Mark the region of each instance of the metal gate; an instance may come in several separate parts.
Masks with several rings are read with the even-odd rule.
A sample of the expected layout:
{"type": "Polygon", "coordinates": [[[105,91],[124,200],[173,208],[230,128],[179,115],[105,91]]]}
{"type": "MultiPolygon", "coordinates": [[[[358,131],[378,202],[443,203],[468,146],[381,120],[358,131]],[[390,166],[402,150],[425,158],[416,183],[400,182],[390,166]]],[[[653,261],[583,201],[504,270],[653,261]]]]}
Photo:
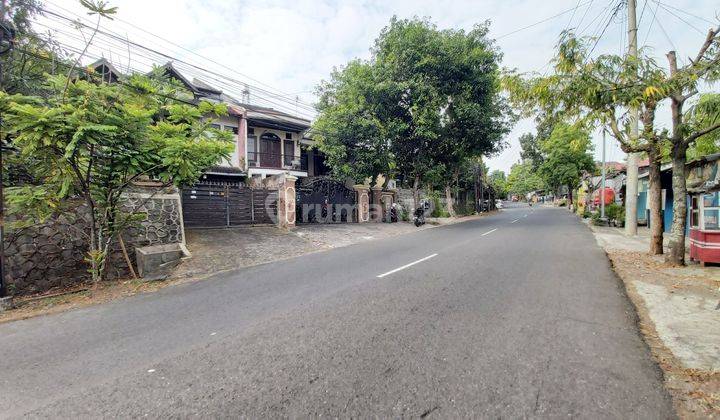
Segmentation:
{"type": "Polygon", "coordinates": [[[356,197],[355,191],[348,188],[341,182],[327,178],[308,178],[302,184],[296,187],[296,223],[336,223],[356,221],[356,213],[355,209],[356,197]]]}
{"type": "Polygon", "coordinates": [[[241,183],[211,182],[204,182],[182,189],[182,206],[184,223],[186,227],[227,227],[254,224],[270,224],[275,223],[277,212],[277,191],[266,189],[252,189],[241,183]]]}

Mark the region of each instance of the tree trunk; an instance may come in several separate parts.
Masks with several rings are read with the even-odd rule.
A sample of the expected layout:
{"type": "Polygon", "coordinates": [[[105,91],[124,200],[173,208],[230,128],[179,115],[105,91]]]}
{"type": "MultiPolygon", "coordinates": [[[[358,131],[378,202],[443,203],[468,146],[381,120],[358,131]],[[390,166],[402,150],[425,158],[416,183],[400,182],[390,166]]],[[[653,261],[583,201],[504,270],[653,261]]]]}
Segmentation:
{"type": "Polygon", "coordinates": [[[650,255],[656,255],[663,254],[663,221],[661,211],[662,202],[661,193],[661,163],[658,151],[653,150],[648,153],[649,157],[649,183],[648,204],[650,211],[651,241],[650,242],[650,255]]]}
{"type": "Polygon", "coordinates": [[[420,206],[419,189],[420,180],[419,176],[416,175],[414,179],[412,190],[413,194],[414,208],[413,208],[411,213],[414,214],[415,210],[420,206]]]}
{"type": "Polygon", "coordinates": [[[676,265],[685,265],[685,235],[687,208],[687,190],[685,172],[686,155],[687,147],[684,143],[677,143],[673,145],[673,155],[672,164],[673,172],[672,177],[673,199],[673,217],[669,242],[669,252],[666,258],[666,262],[676,265]]]}
{"type": "Polygon", "coordinates": [[[450,183],[445,184],[446,207],[448,212],[451,217],[456,217],[453,200],[452,191],[452,187],[450,183]]]}
{"type": "Polygon", "coordinates": [[[572,207],[573,203],[573,191],[571,185],[568,185],[568,207],[569,209],[572,207]]]}

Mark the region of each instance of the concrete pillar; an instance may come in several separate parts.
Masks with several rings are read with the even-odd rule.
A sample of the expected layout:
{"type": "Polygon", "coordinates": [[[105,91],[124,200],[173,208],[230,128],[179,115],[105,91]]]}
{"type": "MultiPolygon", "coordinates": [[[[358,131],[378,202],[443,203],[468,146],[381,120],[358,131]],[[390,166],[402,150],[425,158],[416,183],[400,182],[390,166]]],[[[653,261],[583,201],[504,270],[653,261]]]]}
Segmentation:
{"type": "Polygon", "coordinates": [[[281,177],[278,187],[278,227],[285,229],[291,229],[295,227],[296,219],[296,195],[295,184],[297,177],[286,174],[281,177]]]}
{"type": "Polygon", "coordinates": [[[372,195],[372,205],[370,211],[370,215],[371,221],[376,222],[381,222],[383,218],[382,195],[382,187],[376,187],[371,187],[372,195]]]}
{"type": "Polygon", "coordinates": [[[356,204],[357,208],[356,212],[357,214],[356,219],[358,223],[365,223],[370,221],[370,209],[369,203],[370,199],[369,192],[369,187],[360,183],[359,185],[354,185],[354,189],[356,193],[356,204]]]}
{"type": "Polygon", "coordinates": [[[239,168],[245,171],[248,169],[247,162],[247,157],[246,153],[247,149],[247,113],[245,110],[242,115],[238,118],[238,123],[237,147],[238,161],[234,163],[237,164],[239,168]]]}
{"type": "Polygon", "coordinates": [[[382,191],[381,196],[381,200],[383,219],[381,220],[388,222],[390,221],[390,211],[394,203],[397,192],[396,190],[385,190],[387,191],[382,191]]]}

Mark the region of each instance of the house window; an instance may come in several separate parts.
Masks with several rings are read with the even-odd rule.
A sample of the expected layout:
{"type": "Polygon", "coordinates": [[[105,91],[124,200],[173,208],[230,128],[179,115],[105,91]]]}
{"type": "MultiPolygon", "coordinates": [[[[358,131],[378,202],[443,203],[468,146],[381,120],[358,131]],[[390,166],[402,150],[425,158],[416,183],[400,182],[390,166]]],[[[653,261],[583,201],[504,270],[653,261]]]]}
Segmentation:
{"type": "Polygon", "coordinates": [[[720,230],[720,192],[715,192],[703,195],[703,222],[705,230],[720,230]]]}
{"type": "Polygon", "coordinates": [[[700,227],[699,226],[699,211],[698,204],[699,204],[697,196],[693,196],[691,200],[691,227],[696,228],[700,227]]]}
{"type": "Polygon", "coordinates": [[[712,207],[716,207],[720,206],[719,202],[720,192],[712,192],[714,193],[704,194],[703,199],[703,206],[706,208],[712,207]]]}
{"type": "Polygon", "coordinates": [[[211,126],[211,128],[219,130],[223,129],[222,128],[222,126],[220,124],[212,123],[211,126]]]}
{"type": "Polygon", "coordinates": [[[254,128],[248,128],[248,134],[250,135],[254,134],[254,128]]]}
{"type": "Polygon", "coordinates": [[[720,209],[716,208],[712,209],[705,209],[703,214],[704,222],[704,226],[705,230],[720,230],[720,224],[719,226],[718,216],[720,212],[720,209]]]}
{"type": "Polygon", "coordinates": [[[253,165],[257,165],[258,160],[257,151],[257,139],[255,135],[251,136],[248,136],[247,141],[247,146],[248,164],[253,165]]]}
{"type": "Polygon", "coordinates": [[[291,166],[294,159],[294,142],[291,140],[284,140],[284,165],[287,166],[291,166]]]}
{"type": "Polygon", "coordinates": [[[292,139],[292,135],[291,133],[287,133],[286,131],[285,135],[285,139],[291,140],[292,139]]]}
{"type": "Polygon", "coordinates": [[[225,126],[222,128],[226,131],[230,131],[235,135],[239,134],[238,133],[238,127],[232,126],[225,126]]]}

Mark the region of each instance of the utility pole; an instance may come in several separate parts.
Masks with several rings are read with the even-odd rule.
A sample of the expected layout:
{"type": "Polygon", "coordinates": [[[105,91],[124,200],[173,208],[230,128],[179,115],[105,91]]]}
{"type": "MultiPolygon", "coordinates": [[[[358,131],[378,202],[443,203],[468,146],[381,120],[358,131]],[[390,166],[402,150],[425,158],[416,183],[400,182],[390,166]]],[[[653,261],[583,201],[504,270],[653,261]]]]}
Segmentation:
{"type": "Polygon", "coordinates": [[[602,150],[602,158],[601,181],[600,197],[601,215],[601,220],[605,221],[605,199],[606,177],[606,131],[607,130],[603,129],[602,150]]]}
{"type": "MultiPolygon", "coordinates": [[[[627,171],[625,200],[626,204],[625,211],[625,234],[629,236],[635,236],[637,233],[637,207],[638,185],[638,169],[639,153],[629,153],[627,157],[627,171]]],[[[637,58],[637,34],[636,11],[636,0],[628,0],[628,28],[629,54],[631,58],[637,58]]],[[[638,137],[638,110],[635,106],[630,109],[630,128],[631,142],[635,142],[638,137]]]]}

